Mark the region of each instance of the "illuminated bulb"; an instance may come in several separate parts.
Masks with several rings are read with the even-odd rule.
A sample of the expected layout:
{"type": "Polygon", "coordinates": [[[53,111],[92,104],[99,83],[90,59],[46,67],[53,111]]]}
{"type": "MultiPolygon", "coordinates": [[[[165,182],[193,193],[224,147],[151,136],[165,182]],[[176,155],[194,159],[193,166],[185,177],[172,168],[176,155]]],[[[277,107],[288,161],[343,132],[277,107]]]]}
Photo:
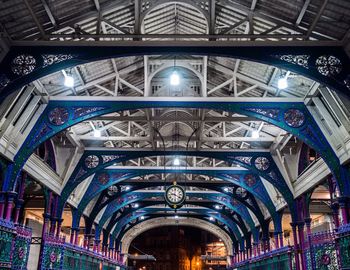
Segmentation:
{"type": "Polygon", "coordinates": [[[219,205],[215,205],[215,209],[220,209],[220,206],[219,205]]]}
{"type": "Polygon", "coordinates": [[[175,166],[179,166],[180,165],[180,161],[178,157],[176,157],[173,162],[174,167],[175,166]]]}
{"type": "Polygon", "coordinates": [[[177,219],[180,217],[177,215],[175,215],[174,218],[177,219]]]}
{"type": "Polygon", "coordinates": [[[177,72],[175,71],[174,70],[170,77],[170,84],[174,86],[176,86],[180,84],[180,78],[177,72]]]}
{"type": "Polygon", "coordinates": [[[209,221],[214,221],[214,218],[212,217],[208,218],[211,220],[209,221]]]}
{"type": "Polygon", "coordinates": [[[138,208],[139,206],[140,205],[136,203],[134,206],[134,208],[138,208]]]}
{"type": "Polygon", "coordinates": [[[259,132],[258,130],[253,130],[252,133],[252,138],[256,138],[255,139],[260,137],[259,132]]]}
{"type": "Polygon", "coordinates": [[[128,185],[125,189],[126,191],[130,190],[130,187],[128,185]]]}
{"type": "Polygon", "coordinates": [[[95,129],[94,132],[94,137],[101,137],[101,131],[97,129],[95,129]]]}
{"type": "Polygon", "coordinates": [[[278,88],[281,89],[286,89],[288,87],[288,83],[287,78],[280,78],[278,81],[278,88]]]}
{"type": "Polygon", "coordinates": [[[74,87],[74,78],[70,75],[66,75],[65,77],[64,84],[66,87],[74,87]]]}
{"type": "Polygon", "coordinates": [[[143,220],[146,218],[143,216],[141,216],[140,219],[143,220]]]}
{"type": "Polygon", "coordinates": [[[224,192],[228,192],[230,190],[226,187],[222,190],[224,190],[224,192]]]}

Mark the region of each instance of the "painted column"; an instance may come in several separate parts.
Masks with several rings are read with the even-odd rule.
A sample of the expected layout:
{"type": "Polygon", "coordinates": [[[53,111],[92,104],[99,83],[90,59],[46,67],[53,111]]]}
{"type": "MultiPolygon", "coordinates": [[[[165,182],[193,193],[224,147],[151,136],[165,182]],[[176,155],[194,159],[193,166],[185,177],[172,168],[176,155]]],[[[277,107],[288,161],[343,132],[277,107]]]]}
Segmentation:
{"type": "Polygon", "coordinates": [[[305,242],[304,229],[305,223],[303,222],[298,222],[298,228],[299,242],[299,246],[301,261],[302,268],[303,270],[307,270],[307,266],[305,254],[305,242]]]}
{"type": "Polygon", "coordinates": [[[277,232],[274,232],[275,247],[277,250],[279,247],[279,234],[281,233],[277,232]]]}
{"type": "Polygon", "coordinates": [[[59,237],[61,232],[61,228],[63,220],[64,219],[57,219],[57,226],[56,237],[59,237]]]}
{"type": "Polygon", "coordinates": [[[295,261],[296,266],[296,270],[300,270],[299,252],[298,246],[297,229],[297,225],[298,224],[294,223],[289,224],[291,225],[293,234],[294,245],[295,261]]]}
{"type": "Polygon", "coordinates": [[[5,192],[1,191],[0,192],[0,219],[3,219],[4,215],[5,207],[5,192]]]}
{"type": "Polygon", "coordinates": [[[332,214],[334,225],[336,230],[338,230],[339,226],[340,226],[339,215],[339,204],[337,202],[333,202],[331,206],[332,210],[332,214]]]}
{"type": "Polygon", "coordinates": [[[74,243],[77,247],[78,245],[78,238],[80,230],[80,228],[75,228],[75,234],[74,243]]]}
{"type": "Polygon", "coordinates": [[[27,178],[27,173],[23,172],[22,175],[21,180],[19,184],[18,193],[16,204],[16,208],[15,212],[14,223],[17,224],[19,219],[19,215],[24,202],[23,198],[24,194],[25,186],[27,178]]]}
{"type": "Polygon", "coordinates": [[[284,247],[284,243],[283,238],[284,240],[283,236],[283,232],[280,232],[279,237],[280,245],[279,243],[280,248],[284,247]]]}
{"type": "Polygon", "coordinates": [[[12,211],[15,205],[15,201],[14,203],[17,193],[15,192],[8,192],[7,195],[8,198],[7,201],[6,213],[5,217],[6,221],[11,221],[12,211]]]}
{"type": "Polygon", "coordinates": [[[342,217],[342,224],[344,225],[349,223],[348,212],[347,202],[347,198],[343,197],[339,197],[338,200],[340,208],[340,210],[342,217]]]}
{"type": "Polygon", "coordinates": [[[74,244],[75,232],[75,228],[71,228],[70,239],[70,244],[74,244]]]}

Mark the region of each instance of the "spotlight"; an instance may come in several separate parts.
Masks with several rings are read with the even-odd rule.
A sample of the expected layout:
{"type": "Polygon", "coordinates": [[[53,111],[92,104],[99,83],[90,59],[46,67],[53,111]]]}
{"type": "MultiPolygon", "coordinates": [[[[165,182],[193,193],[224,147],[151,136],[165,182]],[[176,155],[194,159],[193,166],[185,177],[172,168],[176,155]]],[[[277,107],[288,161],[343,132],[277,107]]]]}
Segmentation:
{"type": "Polygon", "coordinates": [[[74,78],[70,75],[66,75],[65,77],[64,84],[66,87],[74,87],[74,78]]]}
{"type": "Polygon", "coordinates": [[[170,84],[174,86],[176,86],[180,84],[180,78],[179,74],[175,71],[174,70],[170,77],[170,84]]]}
{"type": "Polygon", "coordinates": [[[281,89],[286,89],[288,87],[288,83],[287,78],[280,78],[278,81],[278,88],[281,89]]]}
{"type": "Polygon", "coordinates": [[[253,130],[252,133],[252,138],[255,138],[256,139],[260,137],[259,132],[258,130],[253,130]]]}
{"type": "Polygon", "coordinates": [[[101,137],[101,131],[97,129],[95,129],[94,132],[94,137],[101,137]]]}
{"type": "Polygon", "coordinates": [[[176,157],[173,162],[174,167],[175,166],[179,166],[180,165],[180,161],[178,157],[176,157]]]}

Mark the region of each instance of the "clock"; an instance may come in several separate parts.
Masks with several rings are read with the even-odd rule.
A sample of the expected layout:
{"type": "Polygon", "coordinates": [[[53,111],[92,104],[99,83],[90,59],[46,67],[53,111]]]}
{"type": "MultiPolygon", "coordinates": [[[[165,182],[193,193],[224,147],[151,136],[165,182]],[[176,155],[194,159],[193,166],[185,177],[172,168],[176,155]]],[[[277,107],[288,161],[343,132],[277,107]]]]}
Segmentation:
{"type": "Polygon", "coordinates": [[[174,182],[174,184],[170,186],[166,189],[165,195],[165,199],[168,205],[172,208],[176,209],[181,207],[185,200],[185,192],[184,188],[176,184],[176,182],[174,182]]]}

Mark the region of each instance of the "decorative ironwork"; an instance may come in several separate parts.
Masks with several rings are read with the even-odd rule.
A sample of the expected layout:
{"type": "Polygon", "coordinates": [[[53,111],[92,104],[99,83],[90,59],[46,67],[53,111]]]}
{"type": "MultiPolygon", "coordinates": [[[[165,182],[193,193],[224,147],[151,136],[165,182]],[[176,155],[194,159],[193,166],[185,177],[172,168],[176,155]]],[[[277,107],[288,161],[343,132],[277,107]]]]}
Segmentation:
{"type": "Polygon", "coordinates": [[[106,107],[73,107],[73,119],[74,119],[90,114],[94,112],[100,111],[106,109],[106,107]]]}
{"type": "Polygon", "coordinates": [[[16,226],[16,237],[14,243],[13,259],[12,264],[12,269],[26,269],[29,255],[29,251],[30,247],[32,232],[30,228],[20,226],[16,226]]]}
{"type": "Polygon", "coordinates": [[[34,144],[35,144],[47,134],[51,131],[52,131],[51,127],[50,127],[45,123],[44,122],[41,128],[37,134],[35,136],[32,142],[34,144]]]}
{"type": "Polygon", "coordinates": [[[258,157],[256,158],[254,163],[256,168],[261,171],[266,171],[270,166],[270,161],[265,157],[258,157]]]}
{"type": "Polygon", "coordinates": [[[26,54],[22,54],[14,58],[12,62],[11,69],[13,73],[21,76],[26,75],[27,75],[32,72],[35,68],[36,66],[36,62],[35,58],[31,55],[26,54]]]}
{"type": "Polygon", "coordinates": [[[46,67],[50,65],[60,63],[60,62],[68,60],[73,58],[73,55],[69,54],[44,54],[42,55],[43,61],[43,67],[46,67]]]}
{"type": "Polygon", "coordinates": [[[277,119],[280,111],[279,109],[267,108],[247,108],[244,110],[254,112],[261,115],[274,119],[277,119]]]}
{"type": "Polygon", "coordinates": [[[284,114],[284,119],[287,125],[294,128],[297,128],[303,125],[305,121],[305,116],[303,112],[297,109],[288,109],[284,114]]]}
{"type": "Polygon", "coordinates": [[[0,75],[0,89],[2,89],[6,87],[10,81],[6,76],[7,75],[1,74],[0,75]]]}
{"type": "Polygon", "coordinates": [[[232,158],[241,162],[242,163],[246,163],[244,164],[250,165],[251,163],[251,161],[252,157],[248,156],[238,156],[236,157],[230,157],[228,158],[232,158]]]}
{"type": "Polygon", "coordinates": [[[342,69],[342,64],[340,60],[336,57],[331,55],[324,55],[319,57],[318,57],[315,64],[317,69],[319,73],[325,76],[334,76],[340,73],[342,69]]]}
{"type": "Polygon", "coordinates": [[[286,62],[301,66],[307,69],[309,68],[308,63],[308,61],[310,57],[310,55],[295,55],[289,54],[287,55],[278,55],[274,56],[276,57],[283,61],[287,61],[286,62]]]}
{"type": "Polygon", "coordinates": [[[247,190],[241,187],[239,187],[235,190],[237,191],[235,192],[237,196],[243,199],[247,198],[248,194],[247,190]]]}
{"type": "Polygon", "coordinates": [[[110,178],[109,174],[105,173],[103,173],[98,176],[98,180],[100,184],[104,185],[108,182],[110,178]]]}
{"type": "Polygon", "coordinates": [[[99,157],[95,155],[88,155],[90,156],[86,157],[85,162],[85,166],[90,169],[96,168],[99,164],[99,157]]]}
{"type": "Polygon", "coordinates": [[[114,160],[125,156],[126,155],[121,156],[123,155],[102,155],[103,164],[107,163],[114,160]]]}
{"type": "MultiPolygon", "coordinates": [[[[350,90],[350,75],[348,75],[344,81],[345,86],[350,90]]],[[[1,88],[1,84],[0,86],[1,88]]]]}
{"type": "Polygon", "coordinates": [[[255,176],[251,174],[247,174],[246,176],[245,174],[244,181],[244,182],[247,186],[252,187],[257,183],[256,177],[255,176]]]}
{"type": "Polygon", "coordinates": [[[50,123],[57,126],[62,125],[67,122],[69,115],[67,109],[62,107],[57,107],[53,109],[48,113],[48,118],[50,123]]]}

